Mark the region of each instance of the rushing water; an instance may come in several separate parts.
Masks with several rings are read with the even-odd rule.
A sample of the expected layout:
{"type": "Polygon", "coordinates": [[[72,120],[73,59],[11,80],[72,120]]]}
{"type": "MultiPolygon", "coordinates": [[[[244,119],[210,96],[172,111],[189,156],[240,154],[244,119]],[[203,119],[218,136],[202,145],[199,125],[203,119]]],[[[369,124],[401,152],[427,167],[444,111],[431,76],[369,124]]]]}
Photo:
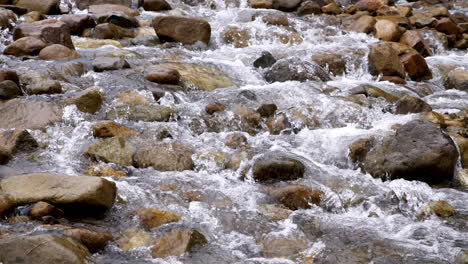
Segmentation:
{"type": "MultiPolygon", "coordinates": [[[[318,120],[318,127],[307,127],[299,123],[292,123],[296,133],[276,135],[262,132],[254,136],[244,133],[255,156],[270,150],[280,150],[295,154],[306,164],[307,174],[298,183],[319,188],[325,193],[322,206],[293,212],[287,219],[275,220],[261,212],[259,205],[270,203],[261,184],[254,183],[248,174],[245,181],[240,179],[243,170],[254,160],[245,159],[238,170],[227,169],[213,160],[194,157],[195,171],[161,172],[152,169],[127,168],[129,176],[113,180],[117,183],[119,200],[106,218],[96,224],[109,230],[116,236],[139,225],[132,212],[143,207],[152,207],[175,212],[182,216],[182,220],[148,232],[155,236],[174,226],[197,228],[207,237],[209,244],[199,252],[177,258],[151,259],[148,247],[140,247],[125,252],[113,242],[93,257],[97,263],[303,263],[307,257],[324,256],[318,263],[363,263],[363,258],[378,263],[453,263],[460,251],[468,249],[468,194],[466,190],[432,187],[422,182],[399,180],[383,182],[359,171],[348,159],[348,146],[357,139],[372,135],[380,137],[390,133],[394,124],[402,124],[417,118],[417,114],[395,115],[383,110],[389,105],[382,99],[372,99],[372,107],[363,106],[341,99],[352,88],[360,84],[371,84],[394,94],[420,96],[439,113],[454,112],[468,108],[468,94],[460,91],[446,91],[443,87],[438,65],[445,64],[468,68],[468,54],[443,48],[438,42],[434,44],[435,55],[426,59],[435,77],[425,83],[431,93],[425,94],[416,82],[409,81],[406,86],[374,81],[367,69],[368,45],[379,40],[367,35],[345,31],[330,18],[315,16],[304,18],[289,16],[294,28],[303,38],[302,43],[284,44],[272,36],[276,34],[291,34],[290,29],[264,24],[259,17],[252,22],[252,15],[261,11],[248,8],[247,0],[241,0],[239,7],[227,6],[224,1],[217,0],[194,7],[168,0],[174,9],[161,15],[182,15],[205,18],[212,26],[212,38],[209,47],[160,47],[132,46],[120,49],[110,46],[94,49],[77,49],[85,63],[96,56],[111,53],[123,53],[134,69],[101,73],[89,72],[74,84],[64,84],[66,94],[81,90],[85,85],[97,87],[106,94],[105,106],[95,115],[80,113],[74,105],[65,107],[63,123],[49,127],[46,132],[33,132],[44,148],[34,154],[16,157],[4,170],[18,172],[48,172],[82,176],[90,163],[83,155],[83,149],[90,144],[100,141],[92,137],[91,126],[104,118],[105,112],[116,103],[114,99],[118,92],[134,89],[156,104],[175,106],[179,111],[180,119],[165,123],[118,121],[131,128],[149,134],[166,129],[176,139],[191,146],[199,153],[218,151],[231,154],[235,151],[222,144],[228,132],[195,134],[190,128],[190,122],[202,115],[206,104],[217,101],[232,106],[241,104],[254,109],[265,103],[275,103],[283,113],[290,115],[295,108],[318,120]],[[234,80],[234,86],[209,92],[196,90],[168,93],[156,103],[143,83],[133,77],[145,67],[169,58],[182,62],[215,66],[234,80]],[[315,82],[291,82],[269,84],[262,78],[262,71],[251,66],[265,49],[276,57],[295,56],[310,60],[312,55],[322,53],[339,53],[347,59],[347,70],[344,76],[335,77],[326,85],[340,89],[330,94],[322,92],[322,84],[315,82]],[[449,219],[434,217],[420,218],[417,213],[430,202],[443,199],[454,206],[457,215],[449,219]],[[296,242],[282,244],[304,244],[290,259],[264,257],[264,246],[282,239],[296,242]],[[236,48],[223,42],[222,33],[231,25],[247,30],[252,37],[247,48],[236,48]],[[243,90],[256,94],[256,101],[238,95],[243,90]],[[187,199],[188,193],[196,193],[200,199],[187,199]],[[174,184],[177,188],[162,188],[174,184]]],[[[20,61],[1,55],[0,61],[21,73],[34,71],[44,74],[57,62],[20,61]]],[[[144,11],[140,17],[147,21],[161,13],[144,11]]],[[[37,96],[43,100],[58,100],[60,95],[37,96]]],[[[10,37],[2,31],[0,44],[8,42],[10,37]]],[[[274,10],[262,10],[263,13],[284,13],[274,10]]],[[[29,230],[41,228],[30,223],[29,230]]],[[[227,111],[226,120],[232,117],[232,112],[227,111]]],[[[6,224],[5,228],[21,228],[6,224]]]]}

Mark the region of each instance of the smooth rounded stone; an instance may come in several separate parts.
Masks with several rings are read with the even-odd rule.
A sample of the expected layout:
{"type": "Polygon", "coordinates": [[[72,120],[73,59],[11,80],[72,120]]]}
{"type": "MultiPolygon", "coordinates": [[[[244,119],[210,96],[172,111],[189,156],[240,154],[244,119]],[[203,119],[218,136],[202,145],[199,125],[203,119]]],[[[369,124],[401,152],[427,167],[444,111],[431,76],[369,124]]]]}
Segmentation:
{"type": "Polygon", "coordinates": [[[276,9],[283,11],[292,11],[294,10],[301,4],[302,0],[273,0],[273,8],[276,9]]]}
{"type": "Polygon", "coordinates": [[[58,211],[58,209],[54,206],[46,202],[41,201],[36,203],[35,203],[31,209],[30,214],[30,216],[34,219],[38,219],[45,216],[52,215],[58,211]]]}
{"type": "MultiPolygon", "coordinates": [[[[89,4],[88,12],[92,14],[96,14],[97,15],[110,12],[122,12],[130,16],[138,16],[141,14],[136,10],[130,8],[132,0],[88,0],[89,2],[92,1],[90,5],[89,4]],[[121,2],[129,2],[127,3],[123,3],[121,2]]],[[[80,0],[80,2],[82,1],[84,0],[80,0]]]]}
{"type": "Polygon", "coordinates": [[[5,80],[0,82],[0,99],[5,100],[12,99],[17,97],[23,95],[23,93],[16,83],[10,80],[5,80]]]}
{"type": "Polygon", "coordinates": [[[349,151],[348,156],[353,163],[359,162],[363,161],[367,154],[374,145],[375,143],[375,137],[371,136],[372,137],[362,138],[355,141],[349,145],[349,151]]]}
{"type": "Polygon", "coordinates": [[[360,17],[355,21],[347,28],[348,30],[368,34],[374,31],[374,27],[377,21],[374,17],[368,15],[364,15],[360,17]]]}
{"type": "Polygon", "coordinates": [[[331,80],[331,79],[327,72],[322,68],[318,64],[301,60],[296,58],[290,58],[288,59],[283,59],[276,62],[271,68],[266,71],[264,76],[266,81],[271,83],[276,82],[297,81],[304,82],[308,80],[317,81],[327,81],[331,80]]]}
{"type": "Polygon", "coordinates": [[[265,258],[288,259],[297,259],[299,254],[307,249],[310,242],[303,238],[276,237],[268,237],[260,241],[260,242],[263,247],[262,254],[265,258]]]}
{"type": "Polygon", "coordinates": [[[106,113],[106,118],[113,120],[122,118],[134,121],[157,122],[164,122],[169,121],[170,118],[177,113],[176,109],[169,107],[157,105],[120,105],[114,107],[106,113]]]}
{"type": "Polygon", "coordinates": [[[184,254],[194,252],[199,249],[205,246],[208,242],[203,234],[194,229],[177,229],[165,234],[158,238],[151,252],[152,258],[164,258],[172,256],[180,256],[184,254]]]}
{"type": "Polygon", "coordinates": [[[399,26],[395,23],[391,21],[387,20],[378,20],[375,25],[374,27],[375,33],[375,37],[381,40],[386,41],[399,41],[400,37],[400,33],[399,26]]]}
{"type": "Polygon", "coordinates": [[[156,228],[160,226],[168,223],[180,221],[181,217],[175,213],[166,211],[161,211],[157,209],[153,208],[144,208],[139,210],[138,210],[137,214],[140,220],[140,223],[146,228],[156,228]]]}
{"type": "Polygon", "coordinates": [[[171,10],[172,8],[169,3],[168,3],[164,0],[143,0],[143,2],[142,7],[147,11],[162,11],[171,10]]]}
{"type": "Polygon", "coordinates": [[[63,15],[60,17],[60,21],[64,22],[70,29],[70,34],[73,35],[81,35],[85,29],[89,28],[93,28],[97,25],[96,24],[95,20],[91,17],[92,16],[86,15],[66,14],[68,15],[63,15]]]}
{"type": "Polygon", "coordinates": [[[468,91],[468,70],[457,69],[450,71],[445,82],[445,88],[448,89],[457,89],[463,91],[468,91]]]}
{"type": "Polygon", "coordinates": [[[299,7],[297,11],[298,16],[303,16],[313,14],[320,14],[322,13],[321,9],[322,3],[318,3],[318,1],[312,1],[308,0],[310,1],[303,1],[299,7]]]}
{"type": "Polygon", "coordinates": [[[263,51],[260,57],[255,60],[253,64],[254,67],[257,68],[266,68],[270,67],[275,64],[277,60],[275,59],[271,53],[267,51],[263,51]]]}
{"type": "Polygon", "coordinates": [[[269,117],[273,116],[278,108],[277,107],[275,104],[263,104],[256,110],[260,115],[262,117],[269,117]]]}
{"type": "Polygon", "coordinates": [[[116,123],[112,121],[107,121],[96,124],[92,128],[94,138],[95,137],[101,138],[118,137],[128,137],[137,136],[140,134],[136,131],[128,128],[122,125],[116,123]]]}
{"type": "MultiPolygon", "coordinates": [[[[284,26],[286,27],[289,26],[289,21],[288,17],[284,15],[274,14],[266,14],[266,15],[262,17],[262,21],[267,24],[269,25],[284,26]]],[[[253,20],[257,17],[255,16],[254,15],[253,20]]]]}
{"type": "Polygon", "coordinates": [[[98,143],[88,146],[85,150],[83,154],[95,160],[101,160],[107,163],[113,163],[124,166],[133,166],[133,156],[136,152],[136,147],[134,146],[123,137],[111,137],[113,138],[108,138],[98,143]]]}
{"type": "Polygon", "coordinates": [[[402,35],[400,39],[400,43],[404,44],[414,49],[420,53],[423,57],[431,56],[433,54],[432,53],[429,47],[426,42],[423,38],[419,31],[415,30],[408,30],[402,35]]]}
{"type": "Polygon", "coordinates": [[[116,100],[118,103],[125,104],[134,104],[132,105],[141,104],[149,104],[150,102],[150,100],[146,97],[142,95],[138,92],[134,90],[127,90],[129,91],[125,91],[118,94],[118,96],[116,100]]]}
{"type": "Polygon", "coordinates": [[[278,135],[283,131],[289,128],[291,128],[291,124],[288,119],[287,116],[283,113],[280,114],[275,116],[270,117],[265,123],[271,135],[278,135]]]}
{"type": "Polygon", "coordinates": [[[390,42],[382,42],[375,44],[370,45],[370,51],[368,56],[369,66],[369,70],[373,75],[377,75],[381,74],[385,76],[398,76],[404,78],[405,76],[405,69],[403,65],[400,60],[399,55],[400,54],[399,50],[392,46],[390,42]]]}
{"type": "Polygon", "coordinates": [[[230,26],[223,34],[223,39],[225,43],[229,44],[233,44],[234,47],[239,48],[244,48],[249,46],[249,42],[251,37],[247,29],[242,29],[238,27],[234,26],[230,26]]]}
{"type": "Polygon", "coordinates": [[[93,114],[100,110],[102,105],[104,101],[104,96],[100,90],[96,88],[89,88],[79,93],[71,98],[64,99],[62,102],[66,105],[72,105],[70,104],[76,105],[77,109],[82,112],[86,113],[93,114]]]}
{"type": "Polygon", "coordinates": [[[368,11],[373,12],[371,11],[376,11],[380,8],[388,4],[388,1],[386,0],[359,0],[355,5],[358,10],[364,11],[368,11]]]}
{"type": "Polygon", "coordinates": [[[96,72],[110,71],[117,70],[125,69],[130,67],[129,63],[124,59],[116,57],[99,57],[101,58],[96,58],[93,62],[93,70],[96,72]]]}
{"type": "Polygon", "coordinates": [[[53,19],[48,19],[30,23],[24,23],[17,26],[13,34],[13,39],[17,40],[24,37],[34,37],[43,41],[47,45],[56,44],[60,44],[65,46],[71,49],[74,49],[73,43],[71,39],[70,30],[68,26],[63,22],[53,19]]]}
{"type": "Polygon", "coordinates": [[[15,2],[15,5],[24,8],[26,8],[29,12],[33,11],[37,11],[43,14],[58,14],[59,12],[59,8],[60,0],[43,0],[39,1],[35,0],[19,0],[15,2]]]}
{"type": "Polygon", "coordinates": [[[58,94],[62,93],[62,87],[59,81],[51,80],[39,80],[27,86],[26,89],[27,94],[33,95],[42,94],[58,94]]]}
{"type": "Polygon", "coordinates": [[[259,113],[257,113],[254,109],[242,106],[235,109],[234,113],[239,117],[240,121],[240,126],[241,130],[247,132],[252,135],[256,134],[261,121],[261,117],[259,113]]]}
{"type": "Polygon", "coordinates": [[[265,154],[256,160],[255,161],[252,170],[253,174],[252,175],[254,180],[258,182],[270,182],[283,181],[294,180],[304,177],[305,167],[302,162],[287,155],[283,153],[279,152],[270,152],[265,154]]]}
{"type": "Polygon", "coordinates": [[[467,264],[468,262],[468,251],[466,250],[462,250],[457,256],[455,260],[455,264],[467,264]]]}
{"type": "Polygon", "coordinates": [[[37,263],[60,264],[64,263],[71,264],[87,264],[91,255],[89,251],[84,246],[72,239],[54,235],[46,234],[40,235],[27,235],[15,237],[8,237],[0,240],[0,262],[5,263],[18,263],[19,259],[22,263],[37,263]]]}
{"type": "Polygon", "coordinates": [[[85,246],[86,246],[91,253],[95,253],[101,250],[105,247],[108,242],[113,240],[113,236],[111,234],[104,232],[100,232],[85,228],[78,227],[80,228],[68,228],[63,231],[64,235],[72,238],[78,241],[85,246]]]}
{"type": "Polygon", "coordinates": [[[432,202],[428,205],[426,209],[428,214],[435,214],[440,217],[449,217],[455,214],[455,210],[448,202],[440,200],[441,201],[436,201],[432,202]]]}
{"type": "Polygon", "coordinates": [[[391,180],[401,178],[408,180],[417,180],[433,184],[441,183],[450,181],[453,177],[456,163],[458,158],[458,152],[454,143],[451,138],[443,133],[439,127],[431,122],[416,120],[408,123],[404,125],[397,130],[395,135],[385,137],[382,142],[379,142],[366,156],[363,163],[364,170],[375,177],[391,180]]]}
{"type": "Polygon", "coordinates": [[[322,12],[326,14],[335,15],[341,14],[342,12],[341,8],[335,3],[333,2],[331,3],[330,3],[321,7],[322,12]]]}
{"type": "Polygon", "coordinates": [[[139,148],[134,156],[134,162],[136,167],[144,168],[151,167],[157,170],[162,171],[176,171],[193,170],[194,165],[192,158],[193,152],[192,148],[176,141],[171,143],[162,143],[151,146],[147,146],[139,148]]]}
{"type": "Polygon", "coordinates": [[[0,217],[2,217],[8,213],[15,207],[15,203],[13,199],[8,195],[1,193],[0,194],[0,217]]]}
{"type": "Polygon", "coordinates": [[[11,152],[1,146],[0,147],[0,165],[3,165],[8,163],[12,158],[11,152]]]}
{"type": "Polygon", "coordinates": [[[170,16],[166,16],[162,17],[156,17],[153,21],[153,26],[158,36],[161,41],[170,42],[179,42],[183,44],[190,45],[194,44],[199,41],[207,44],[210,42],[211,34],[211,29],[210,25],[207,21],[199,19],[191,18],[180,17],[170,16]]]}
{"type": "Polygon", "coordinates": [[[22,17],[26,23],[31,23],[45,19],[46,19],[44,15],[41,13],[37,11],[32,11],[28,13],[22,16],[22,17]]]}
{"type": "Polygon", "coordinates": [[[396,109],[395,113],[398,114],[421,113],[422,112],[430,112],[432,111],[432,107],[428,104],[419,98],[411,96],[405,96],[401,98],[396,102],[396,109]]]}
{"type": "Polygon", "coordinates": [[[181,76],[179,72],[175,69],[164,69],[164,68],[157,71],[155,71],[148,73],[145,77],[147,80],[152,82],[164,84],[173,84],[175,85],[180,84],[179,83],[181,76]]]}
{"type": "Polygon", "coordinates": [[[116,184],[99,177],[83,176],[71,176],[47,174],[26,174],[28,175],[12,176],[0,182],[0,186],[3,192],[11,196],[17,204],[28,204],[41,201],[45,201],[54,205],[70,209],[65,213],[75,213],[78,211],[82,214],[94,213],[108,209],[113,206],[116,194],[116,184]]]}
{"type": "Polygon", "coordinates": [[[207,113],[211,115],[217,112],[223,112],[226,108],[226,106],[220,103],[211,103],[207,105],[206,104],[205,110],[207,113]]]}
{"type": "Polygon", "coordinates": [[[318,65],[325,69],[326,68],[334,75],[336,76],[341,75],[345,72],[346,68],[346,61],[341,54],[321,54],[319,55],[314,55],[312,58],[318,65]]]}
{"type": "Polygon", "coordinates": [[[320,205],[321,199],[323,192],[317,189],[314,189],[307,186],[299,185],[286,185],[288,186],[276,187],[271,187],[268,191],[269,194],[282,205],[291,210],[306,209],[311,208],[311,204],[320,205]]]}
{"type": "Polygon", "coordinates": [[[13,11],[1,8],[0,9],[0,29],[3,29],[12,28],[12,22],[16,22],[17,18],[14,12],[13,11]]]}
{"type": "Polygon", "coordinates": [[[22,99],[14,99],[0,104],[0,113],[2,113],[2,118],[0,118],[0,128],[8,129],[12,128],[25,129],[44,129],[48,126],[57,122],[62,122],[62,109],[57,105],[53,103],[22,99]]]}
{"type": "Polygon", "coordinates": [[[0,133],[0,145],[6,150],[13,155],[23,152],[30,152],[36,150],[39,146],[37,142],[27,130],[21,129],[14,129],[12,130],[5,130],[0,133]]]}
{"type": "Polygon", "coordinates": [[[16,71],[15,70],[7,69],[0,69],[0,82],[7,80],[13,81],[15,84],[19,86],[19,79],[16,71]]]}
{"type": "Polygon", "coordinates": [[[75,50],[69,49],[69,48],[59,44],[53,44],[42,49],[39,54],[39,57],[44,60],[68,60],[81,58],[81,57],[75,50]]]}
{"type": "Polygon", "coordinates": [[[232,133],[225,137],[224,144],[227,146],[232,148],[236,148],[244,146],[248,145],[247,144],[247,138],[241,133],[232,133]]]}
{"type": "Polygon", "coordinates": [[[124,28],[136,28],[140,26],[139,22],[138,21],[135,17],[124,14],[126,13],[120,12],[110,12],[112,13],[107,13],[101,14],[98,18],[98,23],[109,23],[124,28]]]}
{"type": "Polygon", "coordinates": [[[429,15],[422,12],[418,12],[409,17],[410,22],[413,26],[417,28],[432,27],[437,23],[437,20],[433,17],[429,15]]]}
{"type": "Polygon", "coordinates": [[[10,44],[5,48],[3,52],[5,55],[20,56],[34,56],[38,54],[46,45],[43,41],[34,37],[24,37],[17,40],[10,44]]]}
{"type": "Polygon", "coordinates": [[[126,38],[133,38],[134,36],[133,32],[128,29],[119,26],[111,23],[103,23],[105,24],[100,24],[95,27],[92,33],[92,37],[98,39],[117,39],[115,40],[126,38]]]}

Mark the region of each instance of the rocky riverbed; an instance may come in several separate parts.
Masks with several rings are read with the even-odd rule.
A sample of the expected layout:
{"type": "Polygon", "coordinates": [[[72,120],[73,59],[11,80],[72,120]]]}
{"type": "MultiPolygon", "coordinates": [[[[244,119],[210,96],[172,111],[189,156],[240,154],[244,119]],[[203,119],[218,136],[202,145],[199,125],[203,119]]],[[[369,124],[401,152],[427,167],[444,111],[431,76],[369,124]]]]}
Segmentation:
{"type": "Polygon", "coordinates": [[[0,0],[0,263],[157,263],[318,264],[399,263],[468,264],[468,4],[461,0],[185,0],[0,0]]]}

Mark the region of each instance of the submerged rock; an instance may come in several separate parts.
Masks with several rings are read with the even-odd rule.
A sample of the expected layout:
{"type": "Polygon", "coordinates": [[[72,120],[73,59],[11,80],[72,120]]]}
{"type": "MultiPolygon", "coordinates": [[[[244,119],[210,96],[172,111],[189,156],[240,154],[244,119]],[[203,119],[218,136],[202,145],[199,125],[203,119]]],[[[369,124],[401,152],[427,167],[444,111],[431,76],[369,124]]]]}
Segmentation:
{"type": "Polygon", "coordinates": [[[448,75],[445,84],[446,89],[457,89],[463,91],[468,91],[468,70],[467,70],[455,69],[457,70],[452,70],[448,75]]]}
{"type": "Polygon", "coordinates": [[[192,45],[199,41],[208,44],[210,40],[211,36],[211,28],[209,23],[204,20],[192,18],[179,17],[171,16],[166,16],[162,17],[156,17],[153,21],[153,26],[160,40],[164,41],[175,42],[179,42],[183,44],[192,45]]]}
{"type": "Polygon", "coordinates": [[[142,168],[151,167],[157,170],[164,171],[177,171],[192,170],[194,166],[192,158],[193,150],[189,147],[178,142],[173,142],[171,143],[163,143],[152,146],[148,146],[139,148],[136,153],[134,157],[135,166],[142,168]]]}
{"type": "Polygon", "coordinates": [[[416,97],[410,96],[404,96],[396,102],[396,109],[395,113],[398,114],[418,113],[425,112],[430,112],[432,111],[432,107],[428,104],[422,100],[416,97]]]}
{"type": "Polygon", "coordinates": [[[255,161],[252,170],[253,174],[253,179],[258,182],[270,182],[283,181],[294,180],[304,177],[305,167],[300,161],[280,152],[270,152],[265,154],[259,158],[255,161]]]}
{"type": "Polygon", "coordinates": [[[161,69],[157,71],[153,71],[147,74],[145,77],[148,81],[164,84],[172,84],[176,85],[179,84],[179,83],[181,76],[179,72],[175,69],[161,69]]]}
{"type": "Polygon", "coordinates": [[[96,124],[92,128],[94,138],[95,137],[101,138],[118,137],[134,136],[138,136],[139,134],[137,131],[130,129],[122,125],[116,123],[112,121],[107,121],[96,124]]]}
{"type": "Polygon", "coordinates": [[[162,235],[156,242],[152,250],[151,254],[153,258],[165,258],[171,256],[178,256],[195,251],[206,245],[208,242],[204,235],[196,230],[192,229],[178,229],[168,233],[162,235]]]}
{"type": "Polygon", "coordinates": [[[123,137],[112,137],[104,140],[100,142],[89,146],[84,152],[84,154],[95,160],[101,160],[108,163],[113,163],[124,166],[133,166],[133,156],[136,152],[136,148],[123,137]]]}
{"type": "Polygon", "coordinates": [[[2,118],[0,118],[0,128],[10,129],[8,128],[29,129],[44,129],[51,124],[62,121],[62,109],[57,105],[52,103],[37,101],[33,101],[22,99],[14,99],[1,104],[0,105],[0,113],[2,113],[2,118]]]}
{"type": "Polygon", "coordinates": [[[276,62],[271,68],[266,71],[265,76],[265,80],[272,83],[273,82],[299,81],[302,82],[309,80],[318,81],[327,81],[331,80],[331,79],[327,72],[316,63],[308,62],[295,58],[291,58],[287,59],[283,59],[276,62]]]}
{"type": "Polygon", "coordinates": [[[125,59],[116,57],[102,57],[100,58],[96,58],[93,62],[93,70],[96,72],[119,70],[123,69],[130,68],[129,64],[125,59]]]}
{"type": "Polygon", "coordinates": [[[377,144],[366,156],[363,163],[364,170],[373,176],[385,179],[391,179],[403,178],[409,180],[418,180],[433,184],[447,182],[453,178],[455,167],[458,157],[458,153],[454,143],[449,136],[445,135],[436,124],[425,121],[416,120],[408,123],[399,128],[394,136],[387,136],[382,142],[377,144]]]}
{"type": "Polygon", "coordinates": [[[161,211],[157,209],[153,208],[145,208],[140,210],[139,210],[137,214],[138,214],[141,223],[144,227],[149,228],[155,228],[167,223],[176,222],[180,220],[181,218],[180,216],[172,212],[161,211]]]}
{"type": "Polygon", "coordinates": [[[266,68],[270,67],[275,64],[277,60],[276,60],[270,52],[264,51],[263,51],[260,57],[255,60],[253,64],[254,67],[257,68],[266,68]]]}
{"type": "Polygon", "coordinates": [[[138,104],[136,105],[121,105],[114,107],[107,113],[106,118],[115,120],[116,119],[122,118],[134,121],[157,122],[163,122],[167,121],[178,112],[174,109],[166,106],[154,105],[138,104]]]}
{"type": "Polygon", "coordinates": [[[37,141],[35,140],[27,130],[19,129],[12,130],[7,130],[0,133],[0,146],[6,150],[13,155],[22,152],[29,152],[37,149],[38,145],[37,141]]]}
{"type": "Polygon", "coordinates": [[[311,208],[311,204],[319,205],[323,194],[322,191],[305,186],[301,185],[288,185],[288,186],[273,188],[269,191],[270,195],[280,203],[286,207],[291,210],[306,209],[311,208]]]}
{"type": "Polygon", "coordinates": [[[93,88],[89,88],[89,89],[82,91],[72,98],[66,99],[62,102],[67,105],[72,104],[76,105],[77,109],[82,112],[87,113],[93,114],[100,110],[104,100],[103,94],[101,93],[99,89],[93,88]]]}
{"type": "Polygon", "coordinates": [[[113,236],[111,234],[103,232],[98,232],[90,229],[84,228],[69,228],[63,231],[64,235],[75,239],[88,248],[91,253],[99,252],[98,251],[103,249],[109,241],[113,240],[113,236]]]}

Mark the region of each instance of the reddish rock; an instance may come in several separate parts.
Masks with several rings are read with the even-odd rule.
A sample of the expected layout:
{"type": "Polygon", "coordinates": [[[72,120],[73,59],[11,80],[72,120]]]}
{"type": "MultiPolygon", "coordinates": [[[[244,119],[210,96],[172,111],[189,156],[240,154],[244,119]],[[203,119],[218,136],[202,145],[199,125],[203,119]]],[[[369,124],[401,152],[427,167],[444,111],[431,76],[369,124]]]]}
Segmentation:
{"type": "Polygon", "coordinates": [[[307,209],[311,207],[311,204],[319,205],[323,194],[320,190],[313,189],[309,187],[301,185],[288,185],[290,186],[281,187],[270,190],[270,194],[280,203],[289,209],[294,210],[303,209],[307,209]]]}
{"type": "MultiPolygon", "coordinates": [[[[14,208],[15,204],[13,199],[9,196],[5,194],[0,193],[0,217],[4,216],[6,214],[14,208]]],[[[0,165],[1,163],[1,157],[0,159],[0,165]]],[[[0,151],[1,153],[1,149],[0,151]]]]}
{"type": "Polygon", "coordinates": [[[404,78],[405,76],[405,69],[401,62],[399,57],[400,51],[396,48],[389,42],[382,42],[375,44],[371,45],[370,50],[368,57],[369,63],[369,70],[373,75],[377,75],[381,74],[385,76],[398,76],[404,78]]]}
{"type": "Polygon", "coordinates": [[[322,12],[326,14],[336,15],[341,14],[341,8],[335,3],[333,2],[321,7],[322,12]]]}
{"type": "Polygon", "coordinates": [[[284,26],[289,26],[289,21],[287,16],[275,14],[269,14],[263,17],[262,16],[262,21],[267,24],[271,25],[284,26]]]}
{"type": "Polygon", "coordinates": [[[54,206],[46,202],[45,202],[42,201],[35,203],[30,212],[30,216],[34,219],[38,219],[45,216],[49,216],[54,214],[54,213],[58,211],[58,209],[54,206]]]}
{"type": "Polygon", "coordinates": [[[211,36],[211,29],[210,25],[207,21],[199,19],[191,18],[180,17],[170,16],[166,16],[162,17],[156,17],[153,21],[153,26],[160,40],[164,41],[175,42],[179,42],[183,44],[190,45],[194,44],[199,41],[208,44],[210,40],[211,36]]]}
{"type": "Polygon", "coordinates": [[[437,31],[442,32],[448,35],[454,34],[455,35],[459,33],[460,32],[460,28],[449,18],[445,17],[440,19],[439,19],[436,24],[435,27],[437,31]]]}
{"type": "Polygon", "coordinates": [[[404,66],[405,70],[411,79],[415,81],[427,80],[432,78],[432,73],[427,64],[425,60],[419,53],[413,52],[408,52],[410,53],[405,53],[401,55],[400,56],[400,60],[404,66]]]}
{"type": "Polygon", "coordinates": [[[272,9],[273,7],[273,0],[250,0],[250,6],[253,8],[257,8],[272,9]]]}
{"type": "Polygon", "coordinates": [[[363,15],[365,16],[362,16],[351,24],[348,28],[348,30],[367,34],[372,32],[377,21],[374,17],[367,15],[363,15]]]}
{"type": "Polygon", "coordinates": [[[378,20],[376,24],[375,25],[375,37],[382,40],[387,41],[395,41],[393,42],[399,41],[400,37],[400,32],[399,28],[397,24],[391,21],[387,20],[378,20]]]}
{"type": "Polygon", "coordinates": [[[423,57],[431,56],[431,51],[419,32],[415,30],[408,30],[402,35],[400,39],[400,43],[404,44],[414,49],[420,53],[423,57]]]}
{"type": "Polygon", "coordinates": [[[385,5],[387,5],[387,0],[359,0],[355,5],[358,10],[364,11],[368,11],[372,12],[373,11],[377,11],[377,10],[385,5]]]}
{"type": "Polygon", "coordinates": [[[39,54],[40,50],[47,46],[46,45],[42,40],[32,37],[24,37],[15,41],[6,47],[3,53],[6,55],[21,56],[33,56],[39,54]]]}
{"type": "Polygon", "coordinates": [[[147,74],[145,77],[147,80],[152,82],[164,84],[172,84],[176,85],[179,84],[181,76],[179,72],[177,70],[168,68],[164,68],[147,74]]]}
{"type": "Polygon", "coordinates": [[[92,230],[84,228],[70,228],[63,231],[64,235],[71,237],[78,241],[82,244],[87,247],[90,252],[93,253],[97,252],[103,249],[109,241],[113,240],[113,236],[111,234],[103,232],[99,232],[92,230]]]}

